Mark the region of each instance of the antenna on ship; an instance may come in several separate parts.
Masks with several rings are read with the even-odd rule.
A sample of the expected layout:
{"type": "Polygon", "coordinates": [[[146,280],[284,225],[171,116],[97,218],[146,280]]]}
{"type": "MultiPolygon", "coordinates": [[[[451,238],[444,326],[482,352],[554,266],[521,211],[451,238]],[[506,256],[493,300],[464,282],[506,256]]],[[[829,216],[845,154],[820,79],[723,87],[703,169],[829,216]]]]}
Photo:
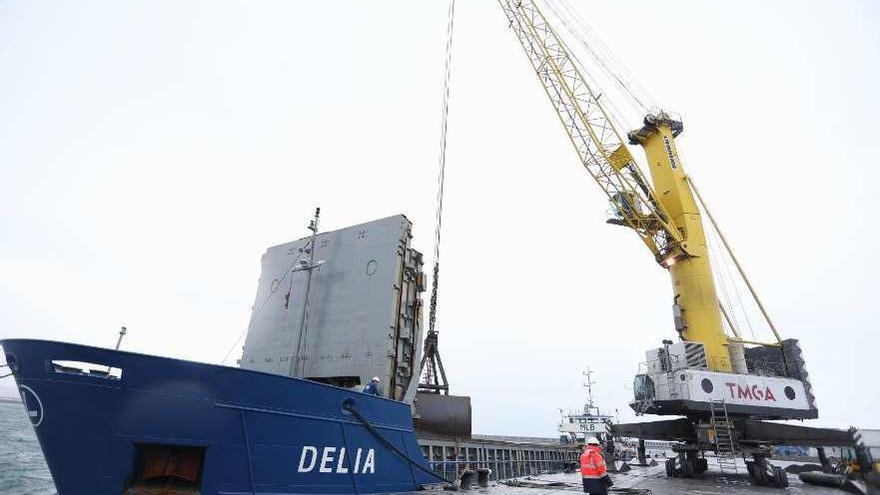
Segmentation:
{"type": "MultiPolygon", "coordinates": [[[[123,338],[127,332],[127,327],[123,324],[120,328],[118,335],[119,335],[115,346],[115,350],[119,351],[123,338]]],[[[112,369],[112,366],[107,366],[106,373],[109,375],[112,369]]]]}
{"type": "Polygon", "coordinates": [[[115,348],[115,350],[119,350],[124,336],[126,335],[127,331],[127,327],[123,324],[120,329],[118,339],[115,348]]]}

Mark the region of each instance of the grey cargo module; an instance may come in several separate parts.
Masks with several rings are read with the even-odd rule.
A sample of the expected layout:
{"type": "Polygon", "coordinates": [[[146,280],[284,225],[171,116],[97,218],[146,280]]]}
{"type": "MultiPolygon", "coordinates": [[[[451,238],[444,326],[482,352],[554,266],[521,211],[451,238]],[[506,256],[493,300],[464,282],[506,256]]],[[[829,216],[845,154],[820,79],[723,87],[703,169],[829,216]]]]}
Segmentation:
{"type": "Polygon", "coordinates": [[[346,387],[359,387],[378,375],[383,396],[411,402],[418,386],[421,336],[421,293],[425,289],[421,254],[410,247],[412,224],[404,215],[397,215],[331,232],[317,233],[313,261],[310,265],[310,237],[268,248],[262,259],[262,269],[241,363],[242,368],[289,376],[302,377],[346,387]]]}

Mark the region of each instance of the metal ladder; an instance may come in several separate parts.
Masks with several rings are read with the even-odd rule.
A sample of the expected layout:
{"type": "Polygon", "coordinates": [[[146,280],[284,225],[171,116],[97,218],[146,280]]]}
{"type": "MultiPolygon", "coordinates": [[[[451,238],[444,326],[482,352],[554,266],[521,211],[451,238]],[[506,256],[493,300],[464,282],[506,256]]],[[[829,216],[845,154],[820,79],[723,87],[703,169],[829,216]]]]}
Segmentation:
{"type": "Polygon", "coordinates": [[[730,421],[728,415],[725,400],[710,400],[711,426],[714,434],[716,446],[716,458],[722,473],[737,473],[737,465],[736,461],[737,455],[734,444],[733,433],[733,426],[730,421]]]}

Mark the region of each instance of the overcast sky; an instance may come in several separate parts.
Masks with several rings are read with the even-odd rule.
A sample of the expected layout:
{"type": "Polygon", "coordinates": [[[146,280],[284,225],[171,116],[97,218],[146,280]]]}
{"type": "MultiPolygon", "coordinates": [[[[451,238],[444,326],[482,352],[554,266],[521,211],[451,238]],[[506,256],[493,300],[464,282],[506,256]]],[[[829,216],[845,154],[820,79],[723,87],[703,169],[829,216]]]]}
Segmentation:
{"type": "MultiPolygon", "coordinates": [[[[39,2],[6,0],[0,11],[0,338],[33,337],[112,347],[121,322],[129,327],[124,349],[218,364],[248,323],[263,251],[269,246],[301,237],[315,205],[322,207],[325,230],[399,213],[413,220],[416,248],[431,252],[446,1],[241,1],[39,2]]],[[[879,427],[880,394],[871,385],[880,355],[876,282],[880,276],[880,213],[877,128],[880,49],[880,8],[874,1],[582,1],[571,2],[658,102],[682,115],[684,159],[785,337],[801,339],[821,412],[817,425],[879,427]]],[[[465,0],[457,5],[439,318],[441,352],[455,393],[472,395],[476,433],[554,436],[560,408],[577,408],[584,400],[582,369],[596,370],[598,402],[627,421],[631,379],[646,350],[673,336],[670,280],[632,233],[604,223],[607,207],[601,193],[581,167],[497,3],[489,0],[465,0]]],[[[12,379],[0,380],[0,395],[15,395],[12,379]]]]}

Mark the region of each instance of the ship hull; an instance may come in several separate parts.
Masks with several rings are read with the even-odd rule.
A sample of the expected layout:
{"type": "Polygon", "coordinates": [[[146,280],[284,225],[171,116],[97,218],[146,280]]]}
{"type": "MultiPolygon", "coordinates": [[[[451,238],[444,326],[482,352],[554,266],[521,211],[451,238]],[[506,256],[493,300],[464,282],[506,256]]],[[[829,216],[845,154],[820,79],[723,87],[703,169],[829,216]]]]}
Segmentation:
{"type": "Polygon", "coordinates": [[[29,340],[5,340],[2,345],[60,495],[120,495],[140,484],[173,483],[203,494],[385,493],[415,491],[422,485],[439,482],[429,472],[413,431],[410,407],[404,403],[313,382],[252,371],[57,342],[29,340]],[[370,430],[343,405],[349,404],[372,426],[370,430]],[[93,372],[81,372],[84,362],[93,372]]]}

